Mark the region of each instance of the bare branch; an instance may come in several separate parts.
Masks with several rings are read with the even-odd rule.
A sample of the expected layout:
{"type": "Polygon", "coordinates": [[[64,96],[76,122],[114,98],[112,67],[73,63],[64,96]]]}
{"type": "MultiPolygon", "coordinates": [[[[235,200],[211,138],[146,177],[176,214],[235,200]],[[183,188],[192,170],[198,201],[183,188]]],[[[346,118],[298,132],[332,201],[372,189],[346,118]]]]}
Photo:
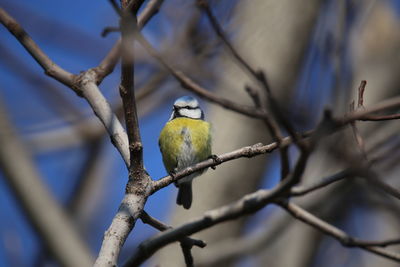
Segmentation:
{"type": "MultiPolygon", "coordinates": [[[[144,211],[143,211],[141,216],[140,217],[143,223],[148,224],[157,229],[160,231],[165,231],[169,229],[173,229],[173,227],[167,225],[151,216],[144,211]]],[[[196,246],[201,248],[205,248],[206,244],[203,240],[193,239],[189,237],[185,237],[180,240],[180,242],[184,242],[188,244],[193,244],[190,246],[196,246]]]]}
{"type": "Polygon", "coordinates": [[[354,175],[354,173],[351,169],[347,169],[339,172],[333,175],[323,178],[316,182],[310,185],[306,185],[296,186],[291,189],[290,195],[294,197],[298,196],[302,196],[314,191],[320,189],[338,181],[340,181],[350,176],[354,175]]]}
{"type": "Polygon", "coordinates": [[[135,34],[136,39],[147,51],[151,55],[159,61],[176,79],[180,82],[183,87],[204,98],[223,107],[253,118],[266,118],[267,114],[263,111],[257,110],[252,107],[247,106],[239,104],[224,98],[220,97],[209,91],[194,81],[181,71],[177,70],[162,57],[152,46],[136,28],[135,34]]]}
{"type": "Polygon", "coordinates": [[[382,101],[379,103],[365,110],[358,110],[354,112],[348,114],[341,119],[336,119],[339,123],[344,125],[353,121],[357,120],[361,120],[368,119],[369,116],[386,110],[398,108],[400,107],[400,96],[396,96],[382,101]]]}
{"type": "MultiPolygon", "coordinates": [[[[273,142],[273,143],[266,145],[259,143],[254,145],[241,148],[234,151],[223,154],[218,156],[214,159],[209,159],[177,172],[174,176],[170,176],[170,175],[153,182],[152,193],[154,193],[159,190],[180,179],[190,174],[205,168],[216,166],[224,162],[233,160],[239,158],[246,157],[248,158],[267,153],[271,152],[278,148],[277,142],[273,142]]],[[[283,138],[283,145],[288,145],[292,142],[290,137],[283,138]]]]}
{"type": "Polygon", "coordinates": [[[108,133],[114,146],[115,146],[120,153],[126,165],[129,166],[129,152],[128,139],[125,131],[123,127],[119,121],[116,115],[114,114],[110,105],[100,91],[95,82],[96,80],[96,73],[92,70],[88,70],[80,75],[78,79],[76,80],[76,84],[80,89],[84,98],[88,101],[89,104],[92,108],[95,114],[100,120],[104,126],[108,133]]]}
{"type": "Polygon", "coordinates": [[[163,4],[164,0],[150,0],[149,2],[140,14],[139,14],[138,18],[138,22],[137,22],[139,29],[142,29],[152,17],[158,13],[160,9],[162,4],[163,4]]]}
{"type": "MultiPolygon", "coordinates": [[[[17,21],[10,16],[4,9],[0,8],[0,21],[18,40],[44,70],[46,74],[54,78],[60,82],[72,88],[73,82],[75,76],[63,69],[52,61],[37,45],[31,38],[25,30],[19,25],[17,21]]],[[[75,92],[79,94],[79,91],[75,90],[75,92]]]]}
{"type": "MultiPolygon", "coordinates": [[[[113,71],[119,59],[121,46],[121,39],[119,39],[97,67],[93,68],[97,74],[97,83],[101,83],[101,81],[113,71]]],[[[157,14],[164,0],[151,0],[146,6],[143,11],[139,14],[138,19],[138,26],[141,30],[153,16],[157,14]]]]}
{"type": "Polygon", "coordinates": [[[373,116],[364,116],[358,120],[362,121],[380,121],[395,120],[400,119],[400,114],[393,114],[389,115],[373,116]]]}
{"type": "Polygon", "coordinates": [[[9,16],[3,9],[0,9],[0,19],[6,27],[11,27],[12,29],[11,33],[23,44],[25,48],[46,71],[49,67],[50,69],[51,76],[68,86],[86,99],[107,130],[113,143],[119,151],[127,165],[129,164],[129,154],[127,137],[125,132],[117,117],[113,113],[109,104],[96,85],[97,77],[97,73],[92,69],[82,73],[77,76],[70,74],[66,75],[64,70],[57,71],[59,70],[56,64],[50,61],[48,58],[14,19],[9,16]]]}
{"type": "Polygon", "coordinates": [[[228,220],[232,220],[247,214],[253,213],[272,201],[275,196],[275,191],[260,190],[252,194],[247,195],[238,201],[226,206],[206,212],[204,216],[190,221],[176,228],[167,230],[141,243],[140,247],[147,252],[146,258],[138,252],[133,255],[132,259],[141,259],[136,261],[137,265],[144,262],[148,258],[158,250],[163,247],[184,237],[213,226],[214,225],[228,220]]]}
{"type": "Polygon", "coordinates": [[[287,177],[272,190],[261,190],[245,196],[239,200],[223,207],[206,212],[204,216],[198,219],[189,222],[172,230],[168,230],[161,234],[144,242],[140,246],[147,254],[145,258],[139,252],[133,255],[133,259],[140,258],[137,264],[141,263],[159,249],[168,244],[176,241],[180,239],[184,236],[187,236],[205,229],[222,222],[235,219],[255,212],[259,210],[268,204],[276,198],[285,197],[292,186],[300,181],[300,179],[303,174],[309,155],[309,154],[304,151],[299,158],[292,174],[287,177]]]}
{"type": "MultiPolygon", "coordinates": [[[[180,241],[185,260],[187,266],[193,266],[193,259],[191,253],[191,247],[196,246],[203,248],[207,245],[201,240],[193,239],[186,236],[179,240],[180,241]]],[[[165,231],[173,227],[166,225],[160,221],[154,218],[149,215],[143,210],[141,217],[140,217],[144,224],[148,224],[161,231],[165,231]]],[[[140,253],[135,254],[139,256],[135,258],[134,257],[130,258],[124,265],[124,267],[133,266],[138,266],[140,262],[144,261],[146,259],[152,255],[147,256],[147,252],[144,248],[140,247],[139,248],[140,253]]]]}
{"type": "Polygon", "coordinates": [[[134,82],[133,70],[134,66],[133,49],[133,45],[134,37],[132,28],[136,23],[136,19],[133,14],[143,1],[130,2],[129,5],[125,0],[121,1],[123,9],[120,21],[120,25],[122,37],[121,45],[122,55],[122,66],[120,92],[123,102],[125,116],[128,133],[130,157],[129,166],[129,180],[126,187],[126,192],[118,211],[104,236],[103,242],[97,259],[94,266],[116,266],[120,251],[126,239],[133,228],[137,220],[142,213],[145,204],[149,195],[151,183],[151,179],[144,169],[143,164],[142,146],[139,129],[134,91],[134,82]],[[137,8],[134,3],[138,4],[137,8]]]}
{"type": "Polygon", "coordinates": [[[0,105],[0,126],[1,130],[0,139],[0,166],[5,175],[6,179],[21,205],[30,222],[51,252],[60,263],[65,266],[92,266],[93,260],[89,248],[77,233],[70,219],[47,189],[35,166],[20,140],[12,124],[6,116],[7,112],[0,105]]]}
{"type": "Polygon", "coordinates": [[[147,198],[137,194],[125,194],[124,198],[121,203],[117,213],[114,217],[110,226],[105,233],[102,245],[94,266],[100,267],[109,266],[107,267],[117,266],[118,258],[121,250],[129,234],[133,228],[142,211],[147,198]]]}
{"type": "Polygon", "coordinates": [[[219,24],[216,18],[213,14],[209,6],[209,4],[207,0],[196,0],[197,4],[206,14],[208,19],[214,30],[223,43],[228,49],[229,51],[238,62],[240,67],[241,65],[250,75],[251,76],[256,77],[258,76],[258,72],[251,67],[250,64],[248,64],[246,60],[244,60],[228,40],[222,28],[219,24]]]}
{"type": "MultiPolygon", "coordinates": [[[[275,142],[268,145],[257,144],[252,146],[246,147],[218,156],[216,160],[209,159],[187,168],[177,173],[174,177],[168,176],[153,182],[152,193],[153,193],[179,179],[196,171],[221,164],[223,162],[242,157],[251,157],[270,152],[278,148],[278,144],[275,142]]],[[[323,125],[319,127],[321,131],[328,130],[328,134],[338,130],[342,127],[369,114],[382,111],[400,106],[400,96],[391,99],[385,100],[368,109],[361,111],[356,111],[349,113],[342,118],[333,119],[333,128],[328,129],[324,129],[323,125]]],[[[320,133],[313,131],[303,134],[303,136],[307,137],[312,133],[316,133],[313,137],[314,142],[320,137],[320,133]]],[[[292,137],[287,137],[282,139],[282,143],[281,146],[286,146],[292,142],[292,137]]],[[[305,150],[304,153],[310,153],[305,150]]],[[[305,141],[303,137],[301,141],[305,141]]]]}
{"type": "Polygon", "coordinates": [[[376,254],[395,261],[400,262],[400,254],[394,252],[388,251],[384,249],[372,246],[371,244],[375,244],[377,246],[384,246],[390,244],[398,244],[399,239],[393,240],[389,240],[377,242],[372,242],[359,240],[350,236],[346,233],[330,224],[309,213],[300,207],[293,203],[289,203],[285,201],[277,201],[276,203],[287,211],[294,217],[298,219],[320,231],[336,239],[340,242],[345,246],[352,247],[358,247],[376,254]]]}
{"type": "MultiPolygon", "coordinates": [[[[132,14],[126,2],[125,5],[123,3],[124,12],[123,12],[120,20],[121,36],[121,50],[122,54],[121,67],[121,83],[119,89],[123,104],[124,111],[129,143],[130,159],[130,166],[129,170],[131,176],[134,170],[137,175],[131,177],[136,179],[140,179],[143,169],[143,152],[138,122],[134,89],[134,49],[133,45],[134,39],[134,35],[132,25],[136,23],[135,18],[132,14]]],[[[131,3],[136,3],[135,1],[131,1],[131,3]]]]}
{"type": "Polygon", "coordinates": [[[364,93],[367,82],[366,80],[362,80],[358,89],[358,99],[357,108],[365,107],[363,106],[364,100],[364,93]]]}
{"type": "MultiPolygon", "coordinates": [[[[278,105],[272,95],[271,89],[264,72],[263,71],[254,69],[236,50],[230,42],[224,32],[211,10],[207,0],[197,0],[198,5],[205,13],[212,27],[223,43],[227,48],[237,62],[239,66],[246,70],[251,78],[253,78],[261,87],[265,89],[268,101],[275,116],[275,119],[278,119],[294,139],[296,144],[302,149],[302,144],[299,143],[299,138],[292,127],[283,115],[278,105]]],[[[278,125],[274,119],[270,116],[266,116],[263,120],[271,134],[273,138],[277,141],[279,145],[283,137],[278,125]]],[[[289,174],[290,170],[288,147],[284,146],[280,148],[281,170],[281,180],[285,178],[289,174]]],[[[259,103],[260,103],[259,95],[253,92],[250,87],[245,88],[248,93],[249,93],[255,104],[261,110],[259,103]]]]}
{"type": "Polygon", "coordinates": [[[384,183],[380,177],[379,178],[378,174],[371,170],[370,170],[367,176],[366,175],[367,180],[375,186],[381,189],[388,194],[400,200],[400,190],[397,189],[393,187],[388,184],[384,183]]]}

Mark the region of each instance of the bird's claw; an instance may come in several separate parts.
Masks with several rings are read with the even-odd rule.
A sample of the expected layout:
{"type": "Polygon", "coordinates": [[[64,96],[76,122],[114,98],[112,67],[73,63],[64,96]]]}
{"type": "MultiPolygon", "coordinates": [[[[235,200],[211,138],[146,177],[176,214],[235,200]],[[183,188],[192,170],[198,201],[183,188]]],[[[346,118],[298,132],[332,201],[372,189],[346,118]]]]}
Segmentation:
{"type": "MultiPolygon", "coordinates": [[[[209,156],[209,159],[211,159],[215,162],[213,163],[220,164],[222,162],[218,156],[214,154],[213,154],[209,156]]],[[[214,171],[216,168],[216,166],[211,166],[211,167],[214,171]]]]}

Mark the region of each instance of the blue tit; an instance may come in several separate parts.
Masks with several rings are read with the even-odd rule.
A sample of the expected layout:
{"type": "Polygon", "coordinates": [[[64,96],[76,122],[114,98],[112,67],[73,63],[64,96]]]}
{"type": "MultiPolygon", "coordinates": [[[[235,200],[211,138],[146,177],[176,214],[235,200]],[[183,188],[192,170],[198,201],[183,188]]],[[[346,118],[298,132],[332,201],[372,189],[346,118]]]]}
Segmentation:
{"type": "MultiPolygon", "coordinates": [[[[172,174],[194,164],[205,160],[211,156],[211,135],[210,124],[204,120],[204,114],[199,105],[198,101],[194,97],[188,96],[184,96],[177,99],[174,103],[171,117],[162,130],[159,139],[159,143],[164,165],[168,173],[172,174]]],[[[192,174],[179,180],[175,184],[179,189],[177,200],[177,204],[182,206],[186,209],[190,208],[192,201],[192,180],[204,172],[204,170],[192,174]]]]}

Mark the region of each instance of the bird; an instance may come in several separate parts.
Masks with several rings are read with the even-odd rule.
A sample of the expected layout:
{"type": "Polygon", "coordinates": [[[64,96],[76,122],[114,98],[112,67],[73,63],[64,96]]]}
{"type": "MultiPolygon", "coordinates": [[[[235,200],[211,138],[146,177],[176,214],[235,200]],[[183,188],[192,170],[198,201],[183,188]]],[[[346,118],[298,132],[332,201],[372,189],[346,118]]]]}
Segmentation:
{"type": "MultiPolygon", "coordinates": [[[[212,157],[211,140],[211,125],[204,120],[204,112],[200,107],[197,99],[191,96],[183,96],[175,100],[172,110],[172,114],[160,133],[159,140],[159,146],[166,171],[172,176],[177,172],[196,163],[200,162],[212,157]]],[[[192,202],[192,180],[201,174],[206,170],[202,170],[191,174],[175,182],[175,186],[178,187],[177,204],[182,206],[186,209],[190,209],[192,202]]]]}

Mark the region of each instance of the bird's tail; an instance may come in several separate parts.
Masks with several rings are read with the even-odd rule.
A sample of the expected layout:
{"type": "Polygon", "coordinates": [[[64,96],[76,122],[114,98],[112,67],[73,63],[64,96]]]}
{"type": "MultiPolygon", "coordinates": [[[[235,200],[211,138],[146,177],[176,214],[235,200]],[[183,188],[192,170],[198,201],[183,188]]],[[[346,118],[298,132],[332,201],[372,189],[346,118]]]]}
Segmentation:
{"type": "Polygon", "coordinates": [[[177,197],[177,201],[176,201],[178,205],[182,205],[185,209],[189,209],[191,207],[192,199],[192,181],[186,181],[188,182],[183,182],[179,184],[179,189],[177,197]]]}

